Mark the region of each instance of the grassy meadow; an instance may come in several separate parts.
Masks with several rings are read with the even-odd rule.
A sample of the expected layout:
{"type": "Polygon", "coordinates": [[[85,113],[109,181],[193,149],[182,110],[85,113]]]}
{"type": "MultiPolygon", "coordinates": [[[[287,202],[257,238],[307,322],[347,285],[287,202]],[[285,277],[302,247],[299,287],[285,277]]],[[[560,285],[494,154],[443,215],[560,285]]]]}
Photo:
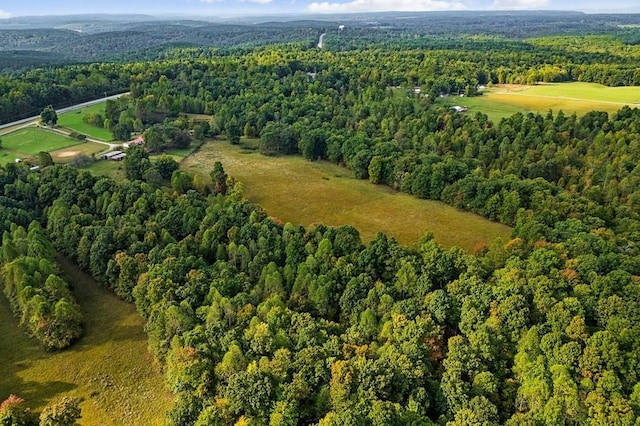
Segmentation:
{"type": "Polygon", "coordinates": [[[104,117],[105,109],[105,103],[99,103],[78,110],[70,111],[59,116],[57,125],[100,140],[109,141],[113,139],[111,132],[108,129],[96,127],[88,124],[83,121],[84,116],[90,113],[101,113],[104,117]]]}
{"type": "Polygon", "coordinates": [[[364,241],[370,241],[379,230],[407,245],[415,244],[426,232],[433,232],[436,240],[446,247],[457,246],[470,251],[478,241],[491,242],[496,236],[508,240],[511,232],[510,227],[487,220],[477,215],[459,210],[440,202],[420,199],[388,188],[353,178],[350,170],[328,162],[310,162],[298,156],[270,157],[223,142],[219,141],[204,144],[199,151],[184,160],[181,164],[183,169],[208,175],[215,161],[221,161],[227,173],[242,182],[245,195],[249,200],[263,206],[270,215],[284,221],[306,226],[315,223],[337,226],[350,223],[359,230],[364,241]]]}
{"type": "Polygon", "coordinates": [[[469,107],[469,113],[480,111],[488,115],[491,120],[497,122],[502,118],[518,112],[536,112],[545,113],[551,109],[555,113],[561,110],[568,115],[575,112],[579,116],[594,110],[603,111],[613,113],[626,105],[633,107],[640,107],[640,87],[609,87],[594,83],[572,82],[568,83],[546,83],[533,86],[517,85],[497,85],[486,90],[482,96],[469,98],[450,97],[440,102],[450,106],[457,105],[463,105],[469,107]]]}
{"type": "Polygon", "coordinates": [[[2,149],[0,152],[0,163],[6,163],[12,161],[16,158],[22,158],[28,156],[34,155],[41,151],[50,152],[56,151],[83,144],[83,142],[46,129],[31,127],[26,127],[2,136],[2,149]]]}
{"type": "Polygon", "coordinates": [[[67,395],[82,398],[82,417],[78,423],[82,425],[162,425],[165,414],[172,404],[172,397],[165,389],[162,374],[154,363],[147,349],[147,336],[143,330],[144,322],[133,305],[123,302],[64,259],[58,259],[84,312],[85,324],[83,337],[71,347],[59,352],[45,352],[19,328],[3,295],[0,295],[0,366],[0,402],[12,393],[24,398],[31,409],[38,412],[46,405],[67,395]]]}
{"type": "Polygon", "coordinates": [[[107,145],[93,142],[86,142],[74,146],[55,151],[50,152],[53,160],[56,164],[64,164],[72,161],[82,155],[91,156],[99,153],[108,149],[107,145]]]}

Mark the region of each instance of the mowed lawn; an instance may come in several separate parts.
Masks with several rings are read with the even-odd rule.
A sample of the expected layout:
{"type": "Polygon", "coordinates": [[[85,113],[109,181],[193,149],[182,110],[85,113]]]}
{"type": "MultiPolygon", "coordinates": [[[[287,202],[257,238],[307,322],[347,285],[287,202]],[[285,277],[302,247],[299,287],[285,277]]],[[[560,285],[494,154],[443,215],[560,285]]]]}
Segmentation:
{"type": "Polygon", "coordinates": [[[227,173],[243,183],[245,196],[251,201],[263,206],[270,215],[283,221],[306,226],[319,223],[335,226],[349,224],[354,226],[360,231],[363,241],[370,241],[379,230],[395,238],[402,244],[413,245],[427,232],[433,232],[435,239],[446,247],[458,246],[470,252],[478,241],[489,243],[499,236],[505,241],[510,238],[511,228],[488,220],[480,216],[459,210],[440,202],[419,199],[407,194],[397,192],[389,188],[353,178],[350,170],[327,162],[310,162],[298,156],[268,157],[254,151],[248,151],[221,141],[205,143],[200,150],[180,163],[183,169],[208,175],[215,161],[221,161],[227,173]]]}
{"type": "Polygon", "coordinates": [[[546,83],[533,86],[515,85],[497,85],[485,91],[482,96],[467,98],[450,97],[444,101],[446,105],[461,105],[469,107],[469,113],[480,111],[488,115],[491,120],[496,122],[517,112],[533,112],[545,113],[551,110],[555,113],[561,110],[567,115],[575,113],[580,116],[594,110],[614,113],[625,105],[640,107],[640,87],[609,87],[594,83],[574,82],[567,83],[546,83]]]}
{"type": "Polygon", "coordinates": [[[104,116],[105,112],[105,103],[99,103],[78,110],[70,111],[59,116],[57,125],[86,135],[90,137],[106,141],[109,141],[113,139],[111,132],[107,129],[93,126],[84,122],[83,117],[90,113],[98,113],[104,116]]]}
{"type": "Polygon", "coordinates": [[[0,391],[0,402],[12,393],[24,398],[31,409],[38,412],[46,405],[65,396],[82,398],[82,417],[78,423],[84,425],[160,425],[172,403],[172,397],[164,387],[162,374],[153,361],[147,349],[147,337],[143,330],[144,322],[133,305],[123,302],[64,259],[58,259],[83,310],[85,319],[84,336],[70,348],[59,352],[45,352],[19,328],[11,313],[6,299],[0,294],[0,391]]]}
{"type": "MultiPolygon", "coordinates": [[[[2,136],[2,151],[7,151],[19,157],[34,155],[42,151],[49,152],[55,151],[84,143],[83,142],[63,135],[50,130],[33,127],[27,127],[2,136]]],[[[2,161],[7,157],[1,157],[2,161]]]]}

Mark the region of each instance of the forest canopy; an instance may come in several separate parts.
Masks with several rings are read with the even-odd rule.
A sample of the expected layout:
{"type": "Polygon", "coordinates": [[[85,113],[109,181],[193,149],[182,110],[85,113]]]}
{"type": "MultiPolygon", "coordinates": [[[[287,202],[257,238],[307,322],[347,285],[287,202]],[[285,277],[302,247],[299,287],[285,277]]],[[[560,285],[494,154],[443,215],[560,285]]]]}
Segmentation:
{"type": "Polygon", "coordinates": [[[355,176],[424,198],[437,199],[514,227],[511,240],[478,245],[472,253],[440,247],[428,233],[415,247],[405,247],[381,233],[364,245],[356,228],[282,224],[242,197],[242,184],[227,175],[222,161],[197,176],[178,169],[169,159],[155,164],[154,177],[141,171],[152,166],[144,148],[133,149],[125,164],[128,179],[118,181],[59,164],[33,172],[24,164],[10,163],[0,168],[0,217],[5,261],[16,257],[28,228],[45,252],[66,256],[125,301],[133,302],[146,321],[150,350],[163,368],[176,403],[169,415],[169,424],[228,425],[244,422],[279,425],[500,424],[635,424],[640,412],[640,109],[625,107],[612,114],[595,111],[580,116],[552,110],[545,114],[519,113],[494,123],[483,113],[461,114],[436,102],[441,95],[480,96],[479,85],[581,80],[612,85],[640,85],[639,49],[613,34],[508,40],[500,36],[423,37],[431,48],[388,35],[365,46],[361,38],[336,32],[327,36],[327,50],[294,43],[224,51],[199,47],[169,50],[160,61],[81,65],[32,70],[0,80],[0,110],[8,120],[53,97],[64,96],[69,100],[108,88],[128,90],[130,94],[108,103],[104,115],[112,127],[137,127],[155,142],[149,151],[160,152],[191,132],[209,143],[238,143],[252,137],[266,155],[301,155],[310,161],[328,160],[349,168],[355,176]],[[186,112],[211,116],[206,123],[184,119],[186,112]]]}

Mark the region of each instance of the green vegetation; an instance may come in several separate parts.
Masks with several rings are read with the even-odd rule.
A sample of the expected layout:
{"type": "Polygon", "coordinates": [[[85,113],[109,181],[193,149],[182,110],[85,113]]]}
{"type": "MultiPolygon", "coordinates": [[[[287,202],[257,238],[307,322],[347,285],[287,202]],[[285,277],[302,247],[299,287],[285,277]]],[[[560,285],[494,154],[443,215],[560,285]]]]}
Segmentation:
{"type": "Polygon", "coordinates": [[[105,103],[94,104],[94,105],[77,110],[72,111],[59,115],[58,124],[61,127],[67,128],[96,139],[109,141],[113,138],[110,130],[103,127],[98,127],[87,123],[84,118],[90,114],[102,114],[104,117],[105,109],[105,103]]]}
{"type": "Polygon", "coordinates": [[[495,122],[519,112],[526,113],[531,112],[543,114],[550,110],[557,112],[561,110],[568,115],[575,112],[579,117],[593,110],[613,113],[625,105],[633,107],[640,105],[640,87],[609,87],[594,83],[573,82],[569,83],[546,83],[533,86],[511,85],[500,85],[487,89],[482,96],[461,98],[455,97],[449,97],[438,101],[446,106],[463,105],[469,107],[469,113],[482,112],[495,122]]]}
{"type": "MultiPolygon", "coordinates": [[[[130,95],[105,103],[105,122],[118,140],[142,132],[147,144],[131,149],[120,167],[126,178],[115,180],[65,165],[51,165],[34,174],[26,164],[9,163],[0,167],[0,231],[39,222],[58,253],[94,278],[86,292],[104,287],[134,306],[144,319],[151,355],[161,369],[174,403],[166,418],[168,425],[296,424],[385,426],[392,424],[448,425],[638,424],[640,409],[640,109],[625,106],[614,111],[564,112],[544,104],[543,112],[518,112],[495,122],[478,110],[459,115],[440,103],[441,95],[460,95],[473,100],[479,85],[591,82],[613,87],[640,85],[638,31],[616,26],[634,21],[581,14],[507,14],[432,15],[381,26],[357,25],[328,33],[324,50],[303,43],[231,50],[180,48],[165,53],[160,61],[44,68],[0,80],[0,120],[52,103],[51,98],[72,99],[110,87],[129,87],[130,95]],[[511,239],[445,249],[428,233],[409,247],[380,232],[364,241],[355,227],[284,223],[283,217],[303,217],[307,205],[321,212],[350,213],[345,204],[359,204],[370,232],[396,220],[417,229],[411,210],[425,200],[444,203],[512,227],[511,239]],[[149,155],[217,136],[226,141],[209,144],[179,165],[172,157],[149,155]],[[273,194],[284,208],[275,219],[261,206],[249,201],[233,170],[246,174],[251,198],[265,204],[273,194]],[[567,33],[601,29],[597,35],[510,39],[503,36],[542,34],[553,21],[567,33]],[[472,30],[494,22],[488,33],[472,30]],[[617,19],[614,31],[600,24],[617,19]]],[[[56,397],[88,389],[92,404],[124,413],[113,416],[122,424],[146,423],[130,398],[152,396],[136,387],[143,383],[124,369],[130,388],[94,355],[107,343],[122,353],[137,346],[109,340],[92,343],[85,339],[53,358],[84,351],[75,377],[47,381],[56,397]],[[111,389],[128,399],[111,399],[111,389]]],[[[545,99],[570,109],[569,101],[595,104],[596,87],[582,87],[589,99],[574,101],[579,86],[561,86],[550,94],[514,95],[541,109],[545,99]]],[[[41,362],[37,355],[24,361],[7,356],[9,393],[32,393],[36,379],[23,373],[41,362]]],[[[104,313],[96,308],[91,319],[100,330],[122,325],[123,312],[104,313]]],[[[443,210],[446,221],[430,225],[451,233],[463,234],[465,219],[443,210]]],[[[78,301],[84,304],[83,278],[75,278],[78,301]]],[[[12,396],[0,411],[9,406],[22,411],[21,400],[12,396]]],[[[615,91],[616,100],[632,100],[615,91]]],[[[51,370],[68,368],[60,361],[51,370]]]]}
{"type": "Polygon", "coordinates": [[[82,167],[83,170],[86,170],[96,176],[107,176],[116,180],[120,180],[125,179],[124,165],[122,162],[110,161],[98,161],[92,162],[87,165],[82,167]]]}
{"type": "Polygon", "coordinates": [[[78,157],[85,156],[90,158],[95,155],[108,149],[108,146],[99,143],[91,142],[85,142],[80,144],[54,151],[50,153],[55,163],[60,163],[62,164],[72,162],[78,159],[78,157]]]}
{"type": "Polygon", "coordinates": [[[160,373],[147,352],[147,338],[143,330],[144,322],[133,306],[120,300],[63,258],[57,258],[66,278],[73,286],[73,292],[79,303],[85,318],[83,337],[73,346],[61,352],[52,353],[46,352],[24,334],[11,314],[7,301],[0,297],[0,359],[0,399],[4,400],[11,392],[24,398],[28,407],[35,411],[40,411],[47,405],[65,395],[83,399],[81,424],[123,425],[128,424],[162,425],[163,415],[171,405],[171,397],[165,390],[160,373]]]}
{"type": "Polygon", "coordinates": [[[419,199],[384,187],[353,178],[349,169],[326,162],[309,162],[298,156],[267,157],[255,151],[245,151],[242,147],[219,142],[205,143],[197,153],[187,158],[181,165],[182,169],[197,173],[212,169],[215,161],[221,161],[228,173],[242,183],[245,196],[251,201],[264,207],[268,213],[282,221],[306,226],[316,223],[335,226],[351,224],[358,229],[364,241],[371,241],[380,230],[405,245],[415,245],[426,232],[433,232],[435,239],[445,247],[458,246],[470,252],[480,241],[489,244],[496,236],[506,241],[510,238],[510,228],[501,224],[489,221],[477,215],[459,210],[440,202],[419,199]]]}
{"type": "Polygon", "coordinates": [[[47,350],[58,350],[66,348],[82,335],[82,314],[70,290],[67,282],[56,274],[55,251],[39,223],[34,221],[29,226],[28,233],[23,227],[12,225],[11,232],[5,231],[2,237],[2,274],[3,291],[22,327],[47,350]]]}
{"type": "Polygon", "coordinates": [[[11,154],[11,155],[0,157],[0,161],[8,162],[11,158],[12,154],[19,158],[35,155],[41,151],[50,152],[80,144],[81,142],[50,130],[32,127],[27,127],[2,136],[2,150],[11,154]]]}

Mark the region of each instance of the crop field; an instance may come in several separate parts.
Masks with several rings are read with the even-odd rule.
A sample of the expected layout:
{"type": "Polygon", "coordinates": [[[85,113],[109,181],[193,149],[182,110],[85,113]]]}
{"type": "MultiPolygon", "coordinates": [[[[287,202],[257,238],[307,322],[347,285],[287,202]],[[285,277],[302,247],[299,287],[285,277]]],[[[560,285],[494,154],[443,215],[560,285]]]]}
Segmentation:
{"type": "Polygon", "coordinates": [[[58,122],[58,126],[64,127],[86,135],[90,137],[102,140],[109,141],[113,139],[111,132],[107,129],[94,126],[88,124],[83,121],[84,116],[90,113],[99,113],[104,115],[105,107],[105,103],[100,103],[77,110],[70,111],[59,116],[58,122]]]}
{"type": "Polygon", "coordinates": [[[545,113],[551,109],[555,113],[561,110],[568,116],[574,112],[579,116],[593,110],[604,111],[613,113],[626,105],[633,107],[640,107],[640,87],[609,87],[594,83],[573,82],[569,83],[549,83],[532,86],[516,85],[497,85],[490,89],[486,90],[482,96],[469,98],[460,98],[454,97],[448,98],[444,101],[446,105],[463,105],[469,107],[469,113],[480,111],[488,115],[491,120],[496,122],[503,118],[517,112],[536,112],[545,113]]]}
{"type": "Polygon", "coordinates": [[[51,152],[78,145],[84,143],[78,140],[73,139],[52,131],[34,127],[27,127],[2,136],[2,153],[6,152],[11,155],[0,156],[0,162],[4,163],[11,161],[12,155],[17,158],[34,155],[41,151],[51,152]]]}
{"type": "Polygon", "coordinates": [[[37,412],[48,404],[65,396],[82,398],[82,417],[78,423],[84,425],[162,425],[164,415],[171,406],[172,396],[165,390],[162,375],[147,350],[147,337],[143,330],[144,322],[133,305],[122,301],[64,259],[58,259],[83,310],[85,319],[84,336],[71,347],[60,352],[45,352],[19,328],[11,313],[6,299],[0,294],[0,391],[0,401],[12,393],[24,398],[31,409],[37,412]]]}
{"type": "Polygon", "coordinates": [[[350,170],[328,162],[310,162],[298,156],[270,157],[223,142],[211,142],[203,145],[201,149],[180,163],[183,169],[208,175],[215,161],[221,161],[227,173],[243,183],[245,196],[251,201],[263,206],[270,215],[283,221],[306,226],[315,223],[337,226],[345,224],[353,225],[360,231],[363,241],[370,241],[379,230],[407,245],[415,244],[426,232],[433,232],[435,239],[446,247],[457,246],[470,251],[479,240],[488,243],[499,237],[508,240],[512,231],[509,227],[488,220],[477,215],[459,210],[440,202],[420,199],[388,188],[353,178],[350,170]]]}

